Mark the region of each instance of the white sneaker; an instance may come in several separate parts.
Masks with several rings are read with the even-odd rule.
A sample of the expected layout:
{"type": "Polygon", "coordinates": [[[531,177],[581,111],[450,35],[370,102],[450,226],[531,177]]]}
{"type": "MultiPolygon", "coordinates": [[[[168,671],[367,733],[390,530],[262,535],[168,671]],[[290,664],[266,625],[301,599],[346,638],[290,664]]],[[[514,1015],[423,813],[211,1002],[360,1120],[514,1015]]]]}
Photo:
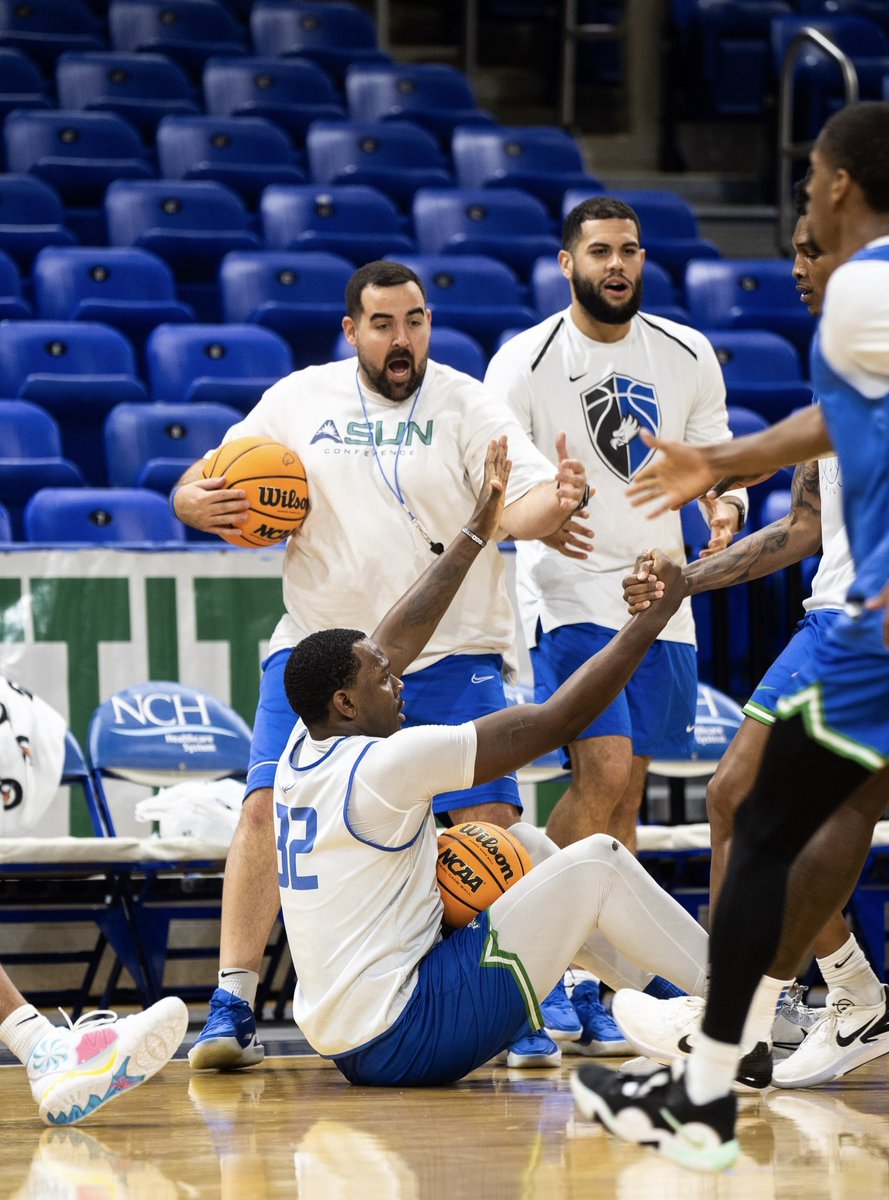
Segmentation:
{"type": "Polygon", "coordinates": [[[120,1019],[112,1012],[101,1011],[85,1014],[68,1027],[53,1027],[33,1048],[27,1064],[27,1075],[42,1118],[49,1125],[71,1125],[90,1115],[103,1105],[151,1078],[170,1060],[184,1038],[188,1023],[188,1012],[183,1000],[168,996],[140,1013],[120,1019]]]}
{"type": "Polygon", "coordinates": [[[774,1085],[786,1088],[807,1087],[833,1080],[861,1065],[889,1052],[889,988],[883,984],[880,1004],[868,1006],[858,1003],[844,990],[838,989],[829,993],[825,1010],[796,1051],[774,1067],[773,1076],[774,1085]]]}

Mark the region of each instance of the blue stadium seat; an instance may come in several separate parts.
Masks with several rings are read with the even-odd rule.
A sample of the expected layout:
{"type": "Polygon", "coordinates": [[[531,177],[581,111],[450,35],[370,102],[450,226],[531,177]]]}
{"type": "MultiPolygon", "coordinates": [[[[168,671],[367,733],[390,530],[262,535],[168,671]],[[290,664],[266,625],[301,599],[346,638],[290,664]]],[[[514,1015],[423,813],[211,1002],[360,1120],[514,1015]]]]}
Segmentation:
{"type": "Polygon", "coordinates": [[[0,543],[8,543],[13,541],[12,525],[9,513],[4,506],[0,503],[0,543]]]}
{"type": "Polygon", "coordinates": [[[160,3],[149,0],[112,0],[108,13],[111,44],[116,51],[148,52],[159,53],[174,59],[191,78],[198,82],[204,62],[212,56],[245,54],[245,38],[237,22],[225,6],[212,0],[164,0],[160,3]]]}
{"type": "Polygon", "coordinates": [[[38,490],[27,503],[24,514],[25,538],[30,543],[71,544],[100,544],[104,545],[185,543],[184,527],[174,515],[166,499],[149,490],[130,488],[50,488],[38,490]]]}
{"type": "Polygon", "coordinates": [[[33,257],[43,246],[75,244],[76,237],[63,223],[63,208],[56,190],[32,176],[0,173],[0,248],[13,258],[24,272],[29,273],[33,257]]]}
{"type": "Polygon", "coordinates": [[[192,96],[192,90],[186,75],[171,59],[159,54],[130,54],[119,52],[69,53],[62,54],[56,65],[56,84],[60,107],[65,109],[110,112],[126,119],[139,131],[144,140],[152,141],[158,123],[163,116],[196,113],[200,111],[192,96]]]}
{"type": "Polygon", "coordinates": [[[240,117],[193,116],[189,117],[166,117],[159,122],[156,138],[159,171],[163,178],[219,182],[233,189],[251,206],[255,206],[262,191],[268,184],[302,182],[305,175],[293,164],[293,154],[288,138],[277,126],[261,118],[240,117]]]}
{"type": "Polygon", "coordinates": [[[811,399],[811,386],[804,381],[798,351],[788,340],[766,330],[705,330],[723,370],[730,404],[751,409],[771,422],[781,419],[792,411],[809,403],[811,399]]]}
{"type": "Polygon", "coordinates": [[[765,499],[760,507],[759,513],[761,528],[786,517],[790,511],[792,502],[792,494],[790,489],[778,487],[772,490],[765,499]]]}
{"type": "MultiPolygon", "coordinates": [[[[430,337],[430,359],[451,367],[482,381],[487,368],[488,358],[478,341],[470,335],[462,331],[437,324],[433,324],[430,337]]],[[[346,339],[345,334],[341,332],[334,346],[333,358],[339,360],[355,357],[355,349],[346,339]]]]}
{"type": "Polygon", "coordinates": [[[737,438],[761,432],[769,427],[769,422],[759,414],[747,408],[728,405],[727,409],[728,423],[733,436],[737,438]]]}
{"type": "Polygon", "coordinates": [[[203,88],[207,112],[212,116],[259,117],[272,122],[286,132],[295,147],[304,148],[307,128],[314,121],[324,119],[342,119],[347,115],[327,74],[313,62],[275,57],[250,57],[246,58],[215,58],[207,61],[203,75],[203,88]]]}
{"type": "Polygon", "coordinates": [[[782,0],[699,0],[693,11],[695,43],[694,48],[694,67],[703,77],[707,115],[761,117],[767,112],[770,98],[774,94],[776,78],[773,69],[770,33],[772,21],[792,12],[792,6],[782,0]]]}
{"type": "Polygon", "coordinates": [[[0,48],[0,121],[15,108],[51,108],[51,103],[47,95],[47,85],[36,66],[26,54],[12,48],[0,48]]]}
{"type": "MultiPolygon", "coordinates": [[[[571,301],[570,287],[555,256],[537,259],[531,273],[531,293],[533,305],[543,318],[567,307],[571,301]]],[[[647,258],[643,270],[643,311],[688,324],[689,316],[685,309],[676,305],[673,283],[668,273],[654,260],[647,258]]]]}
{"type": "Polygon", "coordinates": [[[415,193],[412,209],[418,251],[423,254],[486,255],[507,263],[522,279],[527,279],[536,260],[547,255],[555,260],[561,243],[552,233],[547,209],[541,201],[518,189],[490,189],[472,188],[424,189],[415,193]]]}
{"type": "Polygon", "coordinates": [[[417,256],[403,256],[400,261],[415,271],[426,287],[429,305],[436,323],[454,327],[470,334],[481,343],[486,353],[492,354],[498,337],[506,328],[526,328],[538,321],[537,314],[523,303],[523,292],[517,277],[505,264],[484,256],[417,256]]]}
{"type": "Polygon", "coordinates": [[[26,319],[32,315],[30,306],[24,299],[22,295],[22,287],[18,269],[14,261],[5,253],[0,250],[0,320],[9,319],[26,319]]]}
{"type": "Polygon", "coordinates": [[[38,254],[33,267],[33,285],[38,315],[43,319],[103,322],[120,330],[139,352],[150,331],[160,323],[193,321],[195,316],[191,307],[177,300],[172,272],[165,262],[147,251],[133,248],[67,248],[46,248],[38,254]]]}
{"type": "Polygon", "coordinates": [[[268,186],[261,196],[259,210],[265,245],[276,250],[326,251],[340,255],[358,266],[390,254],[415,252],[417,246],[402,231],[401,218],[393,201],[381,191],[365,186],[308,184],[292,186],[268,186]]]}
{"type": "Polygon", "coordinates": [[[271,330],[249,325],[196,324],[192,325],[161,325],[149,336],[146,353],[152,400],[170,402],[211,401],[228,404],[245,413],[253,407],[267,387],[293,371],[292,355],[286,342],[271,330]]]}
{"type": "Polygon", "coordinates": [[[104,217],[101,208],[107,184],[120,179],[150,179],[154,173],[145,158],[139,134],[126,120],[111,113],[89,113],[79,110],[19,110],[10,114],[3,125],[8,169],[14,172],[34,174],[57,189],[67,209],[67,223],[85,242],[100,243],[105,241],[104,217]]]}
{"type": "Polygon", "coordinates": [[[210,402],[171,404],[158,402],[150,404],[124,404],[116,406],[108,415],[104,429],[104,445],[110,486],[144,487],[167,495],[187,467],[220,444],[226,431],[242,418],[242,413],[227,405],[210,402]]]}
{"type": "Polygon", "coordinates": [[[250,28],[255,49],[259,55],[282,56],[297,55],[317,63],[341,86],[349,66],[358,63],[387,63],[392,60],[378,48],[374,21],[369,15],[355,4],[334,0],[297,0],[293,3],[279,3],[260,0],[251,9],[250,28]]]}
{"type": "Polygon", "coordinates": [[[815,323],[799,301],[786,261],[777,259],[727,259],[709,261],[693,260],[688,264],[685,280],[685,295],[693,324],[698,328],[743,329],[758,328],[775,332],[793,342],[805,362],[815,323]]]}
{"type": "Polygon", "coordinates": [[[200,320],[219,319],[219,305],[216,281],[220,260],[230,250],[257,249],[260,239],[250,230],[245,206],[236,194],[221,184],[175,181],[121,182],[110,185],[106,194],[105,205],[110,245],[136,246],[153,252],[168,263],[175,275],[180,297],[193,306],[200,320]]]}
{"type": "Polygon", "coordinates": [[[465,74],[452,67],[438,64],[399,64],[389,66],[377,64],[351,66],[346,74],[345,89],[351,118],[357,120],[407,119],[422,126],[439,139],[440,143],[448,149],[454,128],[459,125],[495,125],[496,121],[492,114],[479,108],[465,74]]]}
{"type": "Polygon", "coordinates": [[[329,361],[342,323],[345,287],[354,272],[353,264],[338,256],[323,252],[267,251],[263,252],[234,252],[224,257],[220,270],[219,283],[224,320],[238,323],[253,323],[272,329],[289,343],[297,368],[329,361]]]}
{"type": "Polygon", "coordinates": [[[28,0],[27,4],[16,0],[0,0],[0,45],[26,52],[47,76],[51,73],[54,62],[63,51],[80,49],[85,50],[100,50],[106,47],[101,22],[81,0],[28,0]]]}
{"type": "Polygon", "coordinates": [[[96,323],[31,321],[0,323],[0,396],[24,398],[46,408],[59,423],[65,455],[76,463],[89,483],[104,484],[104,460],[96,452],[105,415],[117,402],[140,402],[147,399],[143,383],[136,377],[133,351],[128,341],[115,329],[96,323]]]}
{"type": "Polygon", "coordinates": [[[401,121],[382,122],[318,121],[307,132],[306,145],[310,173],[314,182],[324,184],[363,184],[377,188],[389,195],[406,211],[418,187],[449,187],[453,182],[442,153],[432,135],[415,125],[401,121]]]}
{"type": "Polygon", "coordinates": [[[560,219],[562,198],[567,189],[583,189],[588,195],[603,191],[600,181],[587,174],[578,143],[566,130],[550,126],[459,127],[455,128],[452,140],[452,155],[459,186],[467,188],[494,187],[511,187],[528,191],[543,201],[554,220],[560,219]]]}
{"type": "Polygon", "coordinates": [[[62,456],[61,439],[57,423],[44,409],[27,401],[3,399],[0,403],[0,501],[5,507],[15,539],[20,541],[24,535],[22,516],[27,499],[42,487],[79,487],[84,483],[81,472],[74,464],[62,456]]]}

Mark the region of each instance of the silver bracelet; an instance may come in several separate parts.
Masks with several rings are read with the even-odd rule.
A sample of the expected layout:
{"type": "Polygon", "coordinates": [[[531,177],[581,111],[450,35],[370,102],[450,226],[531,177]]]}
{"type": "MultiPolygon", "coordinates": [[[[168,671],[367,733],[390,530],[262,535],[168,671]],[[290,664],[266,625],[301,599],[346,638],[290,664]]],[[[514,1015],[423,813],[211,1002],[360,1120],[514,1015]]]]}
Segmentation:
{"type": "Polygon", "coordinates": [[[484,548],[487,544],[487,541],[478,535],[467,527],[463,527],[461,531],[464,534],[468,537],[480,547],[484,548]]]}

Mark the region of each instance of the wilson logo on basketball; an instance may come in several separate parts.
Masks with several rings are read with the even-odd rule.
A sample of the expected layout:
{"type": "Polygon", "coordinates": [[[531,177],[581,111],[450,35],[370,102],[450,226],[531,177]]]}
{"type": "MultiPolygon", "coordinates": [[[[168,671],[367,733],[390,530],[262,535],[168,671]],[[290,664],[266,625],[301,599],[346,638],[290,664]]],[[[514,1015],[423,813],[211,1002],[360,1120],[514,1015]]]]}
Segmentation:
{"type": "Polygon", "coordinates": [[[510,832],[495,825],[468,823],[461,826],[454,826],[438,835],[436,876],[443,909],[443,922],[451,928],[461,928],[486,909],[510,887],[531,870],[531,862],[526,850],[510,832]]]}
{"type": "Polygon", "coordinates": [[[308,497],[293,489],[288,490],[277,487],[258,485],[259,502],[262,507],[277,508],[299,511],[308,511],[308,497]]]}
{"type": "Polygon", "coordinates": [[[498,837],[491,834],[488,828],[476,825],[467,824],[460,827],[460,832],[476,843],[490,855],[503,877],[505,883],[513,879],[514,872],[507,857],[500,850],[500,843],[498,837]]]}

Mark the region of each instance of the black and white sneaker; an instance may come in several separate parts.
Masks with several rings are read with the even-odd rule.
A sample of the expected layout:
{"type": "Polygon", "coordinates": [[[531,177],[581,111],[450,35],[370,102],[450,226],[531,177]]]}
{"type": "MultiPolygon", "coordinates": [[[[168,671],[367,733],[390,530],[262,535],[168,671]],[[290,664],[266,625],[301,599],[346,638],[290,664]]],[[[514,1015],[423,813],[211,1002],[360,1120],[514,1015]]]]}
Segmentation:
{"type": "Polygon", "coordinates": [[[696,1171],[711,1172],[729,1169],[738,1159],[739,1147],[735,1137],[736,1099],[731,1094],[704,1105],[694,1105],[686,1093],[683,1075],[684,1063],[660,1067],[645,1075],[628,1076],[595,1064],[586,1064],[578,1068],[571,1077],[571,1087],[577,1106],[586,1117],[599,1120],[611,1132],[623,1140],[653,1147],[673,1162],[696,1171]]]}

